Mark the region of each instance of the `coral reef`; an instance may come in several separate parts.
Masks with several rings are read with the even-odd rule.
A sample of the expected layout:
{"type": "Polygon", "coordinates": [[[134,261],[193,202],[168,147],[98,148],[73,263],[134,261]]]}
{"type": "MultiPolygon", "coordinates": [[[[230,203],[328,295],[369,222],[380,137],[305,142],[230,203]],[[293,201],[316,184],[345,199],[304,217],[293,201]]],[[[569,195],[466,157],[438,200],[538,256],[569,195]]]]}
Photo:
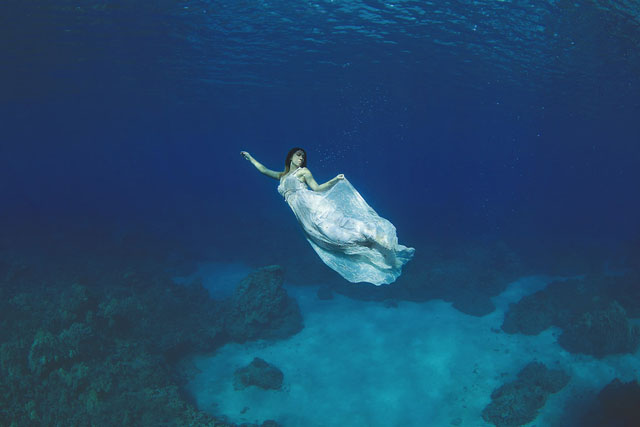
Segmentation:
{"type": "MultiPolygon", "coordinates": [[[[198,410],[184,397],[176,362],[190,353],[212,351],[232,339],[244,340],[268,336],[278,337],[297,332],[302,326],[301,317],[296,303],[288,297],[282,288],[282,271],[276,266],[257,271],[241,284],[234,298],[233,310],[226,309],[221,302],[212,300],[206,290],[199,285],[181,286],[172,283],[163,265],[142,260],[137,268],[118,259],[88,260],[78,256],[76,264],[62,262],[51,265],[12,259],[5,256],[1,265],[0,288],[0,425],[12,426],[45,425],[177,425],[220,426],[233,425],[198,410]]],[[[277,426],[271,419],[262,425],[277,426]]]]}
{"type": "Polygon", "coordinates": [[[564,371],[548,369],[544,364],[537,362],[531,362],[522,369],[515,381],[504,384],[493,392],[491,396],[492,400],[490,404],[485,407],[482,414],[484,420],[499,427],[512,427],[527,424],[536,418],[539,409],[543,407],[549,394],[558,392],[568,383],[569,377],[564,371]]]}
{"type": "Polygon", "coordinates": [[[280,390],[282,386],[284,376],[281,370],[275,366],[268,363],[262,359],[256,357],[250,364],[245,367],[236,370],[234,374],[234,388],[240,390],[252,385],[264,389],[280,390]]]}

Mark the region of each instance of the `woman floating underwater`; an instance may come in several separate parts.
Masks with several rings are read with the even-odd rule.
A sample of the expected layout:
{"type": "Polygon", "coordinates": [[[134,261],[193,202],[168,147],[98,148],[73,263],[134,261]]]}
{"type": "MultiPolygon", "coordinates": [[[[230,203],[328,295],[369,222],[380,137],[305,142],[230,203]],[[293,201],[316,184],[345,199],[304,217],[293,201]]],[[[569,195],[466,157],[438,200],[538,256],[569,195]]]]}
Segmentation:
{"type": "Polygon", "coordinates": [[[412,258],[415,249],[398,244],[395,227],[387,220],[379,216],[366,202],[344,176],[340,174],[323,184],[318,184],[306,166],[307,155],[303,149],[297,147],[290,150],[285,160],[285,170],[281,172],[270,170],[253,158],[248,152],[242,151],[241,155],[253,164],[259,172],[280,181],[278,192],[282,195],[293,211],[304,232],[306,238],[323,262],[351,282],[367,282],[377,285],[393,283],[401,273],[402,266],[412,258]]]}

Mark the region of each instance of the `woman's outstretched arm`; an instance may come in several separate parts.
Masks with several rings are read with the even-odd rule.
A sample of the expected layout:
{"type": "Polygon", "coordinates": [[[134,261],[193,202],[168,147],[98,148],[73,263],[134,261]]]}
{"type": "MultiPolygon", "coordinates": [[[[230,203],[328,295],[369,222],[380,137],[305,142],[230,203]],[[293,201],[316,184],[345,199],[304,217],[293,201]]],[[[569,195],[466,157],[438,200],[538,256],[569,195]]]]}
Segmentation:
{"type": "Polygon", "coordinates": [[[302,175],[305,181],[309,188],[315,191],[323,191],[328,189],[334,186],[338,182],[345,179],[343,174],[340,174],[328,181],[322,184],[317,184],[310,171],[304,167],[302,175]]]}
{"type": "Polygon", "coordinates": [[[255,159],[246,151],[241,151],[240,153],[246,160],[250,161],[253,166],[260,172],[265,175],[275,179],[280,179],[282,172],[273,171],[267,168],[255,159]]]}

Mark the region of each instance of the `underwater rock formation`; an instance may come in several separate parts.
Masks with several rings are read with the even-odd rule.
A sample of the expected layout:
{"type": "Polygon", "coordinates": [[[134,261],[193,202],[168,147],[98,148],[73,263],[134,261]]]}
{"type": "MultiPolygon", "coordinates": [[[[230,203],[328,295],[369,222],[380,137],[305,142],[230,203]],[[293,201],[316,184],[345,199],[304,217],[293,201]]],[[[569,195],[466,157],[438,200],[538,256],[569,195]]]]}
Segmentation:
{"type": "MultiPolygon", "coordinates": [[[[185,320],[189,311],[199,313],[198,307],[187,303],[187,295],[175,299],[175,294],[159,288],[122,298],[118,295],[124,290],[117,283],[108,288],[87,288],[77,284],[70,286],[56,282],[47,288],[48,298],[42,298],[42,288],[22,288],[19,295],[1,304],[12,315],[3,319],[3,343],[0,349],[0,407],[0,425],[167,425],[223,425],[212,417],[197,410],[182,397],[163,347],[151,343],[161,342],[167,323],[175,323],[177,328],[193,327],[185,320]],[[116,311],[133,320],[126,329],[117,328],[118,322],[111,322],[109,317],[113,312],[99,307],[118,306],[118,301],[133,299],[136,303],[126,304],[116,311]],[[166,320],[160,323],[158,310],[164,310],[166,320]],[[164,303],[157,306],[158,299],[164,299],[164,303]]],[[[206,342],[207,334],[201,330],[192,333],[200,336],[199,341],[206,342]]]]}
{"type": "Polygon", "coordinates": [[[637,380],[624,383],[616,378],[601,390],[597,396],[597,400],[584,418],[583,425],[587,427],[609,426],[620,427],[628,427],[640,425],[640,384],[637,380]]]}
{"type": "Polygon", "coordinates": [[[569,280],[565,281],[555,281],[549,284],[545,289],[524,297],[515,304],[511,304],[503,322],[502,329],[508,333],[521,333],[527,335],[535,335],[552,326],[564,326],[576,315],[589,309],[593,305],[592,292],[587,290],[585,283],[581,280],[569,280]]]}
{"type": "Polygon", "coordinates": [[[234,374],[234,389],[240,390],[252,385],[266,390],[268,389],[279,390],[282,386],[284,376],[281,370],[275,366],[268,363],[262,359],[256,357],[250,364],[245,367],[236,370],[234,374]]]}
{"type": "MultiPolygon", "coordinates": [[[[564,330],[558,341],[563,348],[573,353],[587,354],[600,358],[610,354],[631,353],[635,352],[640,344],[640,327],[629,322],[625,308],[613,296],[621,298],[618,283],[627,279],[615,277],[590,277],[592,278],[552,282],[544,289],[523,298],[515,304],[511,304],[503,322],[502,329],[508,333],[522,333],[528,335],[535,335],[552,326],[556,326],[564,330]]],[[[626,300],[625,305],[633,307],[630,302],[626,300]]]]}
{"type": "Polygon", "coordinates": [[[482,416],[484,420],[499,427],[514,427],[529,423],[536,418],[539,409],[543,407],[549,394],[558,392],[568,383],[569,377],[564,371],[549,369],[543,364],[538,362],[531,362],[520,371],[516,380],[505,384],[492,392],[492,402],[483,409],[482,416]]]}
{"type": "Polygon", "coordinates": [[[600,358],[610,354],[633,353],[638,349],[640,342],[640,327],[631,324],[626,316],[625,310],[614,300],[607,307],[583,313],[575,320],[567,325],[558,340],[559,344],[569,352],[588,354],[600,358]]]}
{"type": "MultiPolygon", "coordinates": [[[[180,286],[172,282],[163,263],[146,262],[143,274],[119,259],[110,264],[108,259],[91,260],[75,253],[73,262],[55,264],[53,269],[44,267],[38,259],[30,264],[24,260],[15,266],[5,258],[0,279],[0,426],[52,425],[190,425],[223,427],[233,425],[200,411],[186,400],[181,389],[182,382],[173,363],[192,352],[210,352],[227,342],[230,337],[225,331],[227,309],[211,298],[202,286],[180,286]]],[[[301,329],[301,318],[295,302],[290,300],[282,288],[281,271],[268,269],[251,277],[263,280],[245,282],[236,298],[237,308],[256,309],[259,316],[260,333],[245,333],[244,338],[268,335],[267,328],[274,327],[277,335],[283,331],[289,332],[301,329]],[[263,277],[271,277],[273,282],[265,281],[263,277]]],[[[277,426],[276,421],[264,421],[263,426],[277,426]]],[[[249,323],[247,331],[256,325],[249,323]]]]}
{"type": "Polygon", "coordinates": [[[96,351],[91,348],[93,341],[93,332],[88,325],[79,323],[73,323],[70,327],[62,331],[56,336],[45,330],[40,330],[36,333],[29,351],[28,358],[28,363],[29,369],[35,376],[42,376],[47,374],[55,368],[64,366],[70,363],[79,361],[89,356],[89,352],[96,351]]]}
{"type": "Polygon", "coordinates": [[[284,279],[284,270],[278,266],[269,266],[257,270],[253,272],[240,282],[230,302],[230,307],[225,317],[225,330],[231,340],[239,342],[255,339],[280,339],[288,337],[300,331],[303,327],[302,315],[295,299],[289,297],[282,286],[284,279]]]}

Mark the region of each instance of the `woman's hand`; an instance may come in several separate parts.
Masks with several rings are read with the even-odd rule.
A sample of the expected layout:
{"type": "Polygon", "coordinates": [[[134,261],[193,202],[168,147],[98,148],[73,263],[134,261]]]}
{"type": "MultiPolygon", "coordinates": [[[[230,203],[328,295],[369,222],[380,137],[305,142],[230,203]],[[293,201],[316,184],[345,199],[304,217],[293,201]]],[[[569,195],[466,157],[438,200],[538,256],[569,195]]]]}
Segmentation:
{"type": "Polygon", "coordinates": [[[339,174],[334,178],[339,181],[340,180],[344,180],[345,178],[344,174],[339,174]]]}
{"type": "Polygon", "coordinates": [[[247,152],[245,151],[241,151],[240,153],[246,160],[250,160],[251,159],[251,155],[247,152]]]}

